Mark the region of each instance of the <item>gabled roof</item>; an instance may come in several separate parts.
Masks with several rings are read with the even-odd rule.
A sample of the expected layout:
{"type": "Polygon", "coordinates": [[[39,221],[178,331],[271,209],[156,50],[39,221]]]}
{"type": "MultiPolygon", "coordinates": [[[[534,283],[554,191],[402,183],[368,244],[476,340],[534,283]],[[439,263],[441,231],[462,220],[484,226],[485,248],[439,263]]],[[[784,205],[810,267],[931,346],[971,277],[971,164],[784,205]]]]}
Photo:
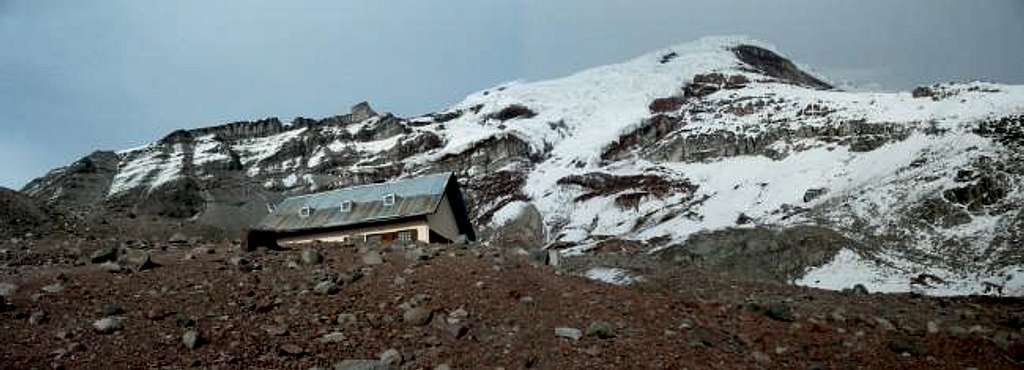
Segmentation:
{"type": "Polygon", "coordinates": [[[279,232],[290,232],[368,224],[428,215],[436,212],[444,196],[448,194],[461,229],[469,226],[469,230],[460,230],[472,239],[473,233],[469,224],[465,204],[454,177],[451,173],[446,172],[384,183],[369,184],[312,194],[290,197],[283,201],[254,228],[279,232]],[[395,204],[391,206],[384,206],[383,199],[388,194],[395,194],[395,204]],[[346,201],[352,202],[351,212],[342,212],[341,204],[346,201]],[[312,213],[305,217],[301,215],[301,210],[306,207],[311,207],[312,213]]]}

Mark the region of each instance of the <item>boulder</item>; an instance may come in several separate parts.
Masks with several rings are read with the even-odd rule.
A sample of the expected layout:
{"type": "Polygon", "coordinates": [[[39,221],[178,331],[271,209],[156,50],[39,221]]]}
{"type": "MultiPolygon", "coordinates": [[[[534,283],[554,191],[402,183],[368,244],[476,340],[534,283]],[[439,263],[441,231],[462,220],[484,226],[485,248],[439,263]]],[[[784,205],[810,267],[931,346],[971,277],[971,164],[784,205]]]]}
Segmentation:
{"type": "Polygon", "coordinates": [[[614,329],[610,323],[603,321],[598,321],[590,324],[587,329],[585,335],[595,337],[602,339],[607,339],[615,337],[614,329]]]}
{"type": "Polygon", "coordinates": [[[301,260],[303,264],[310,265],[320,264],[323,260],[323,256],[316,249],[308,248],[301,251],[301,260]]]}
{"type": "Polygon", "coordinates": [[[387,366],[391,367],[395,367],[401,365],[404,359],[402,354],[395,348],[391,348],[381,353],[379,357],[380,358],[380,362],[387,366]]]}
{"type": "Polygon", "coordinates": [[[187,236],[180,232],[175,232],[168,240],[168,242],[172,244],[181,245],[188,244],[189,240],[188,240],[187,236]]]}
{"type": "Polygon", "coordinates": [[[91,254],[90,261],[93,263],[101,263],[106,262],[115,261],[117,257],[117,250],[115,247],[111,247],[103,247],[97,250],[91,254]]]}
{"type": "Polygon", "coordinates": [[[578,340],[583,337],[583,332],[579,329],[567,327],[556,327],[554,330],[555,336],[569,339],[574,340],[578,340]]]}
{"type": "Polygon", "coordinates": [[[313,289],[314,293],[321,295],[331,295],[336,294],[339,290],[339,288],[335,282],[329,280],[325,280],[317,284],[313,289]]]}
{"type": "Polygon", "coordinates": [[[494,242],[501,246],[522,247],[528,249],[534,249],[542,247],[545,242],[545,231],[543,217],[537,208],[531,203],[517,201],[508,204],[497,211],[492,219],[494,242]]]}
{"type": "Polygon", "coordinates": [[[93,328],[98,332],[102,334],[107,334],[122,330],[124,327],[124,319],[120,317],[114,316],[106,317],[98,320],[93,323],[93,328]]]}
{"type": "Polygon", "coordinates": [[[191,350],[200,347],[205,342],[203,337],[195,330],[190,330],[185,332],[182,336],[182,342],[186,348],[191,350]]]}
{"type": "Polygon", "coordinates": [[[422,307],[416,307],[406,310],[403,314],[403,321],[407,324],[415,326],[420,326],[427,325],[431,320],[433,315],[432,311],[422,307]]]}
{"type": "Polygon", "coordinates": [[[148,251],[137,249],[126,249],[120,260],[120,261],[126,268],[136,272],[146,270],[154,267],[150,254],[148,251]]]}

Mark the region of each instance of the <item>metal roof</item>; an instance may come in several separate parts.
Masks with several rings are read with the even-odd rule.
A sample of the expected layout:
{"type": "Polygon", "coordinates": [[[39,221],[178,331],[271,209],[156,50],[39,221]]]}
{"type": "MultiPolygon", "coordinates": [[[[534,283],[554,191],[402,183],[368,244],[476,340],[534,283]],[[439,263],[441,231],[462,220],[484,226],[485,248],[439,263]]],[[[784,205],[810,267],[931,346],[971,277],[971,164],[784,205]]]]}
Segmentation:
{"type": "Polygon", "coordinates": [[[256,228],[280,232],[345,226],[427,215],[435,212],[453,175],[447,172],[384,183],[368,184],[330,191],[299,196],[290,197],[281,202],[256,228]],[[388,194],[395,194],[395,204],[391,206],[384,206],[383,199],[388,194]],[[342,212],[341,204],[346,201],[352,202],[351,212],[342,212]],[[311,207],[312,213],[305,217],[301,215],[301,210],[306,207],[311,207]]]}

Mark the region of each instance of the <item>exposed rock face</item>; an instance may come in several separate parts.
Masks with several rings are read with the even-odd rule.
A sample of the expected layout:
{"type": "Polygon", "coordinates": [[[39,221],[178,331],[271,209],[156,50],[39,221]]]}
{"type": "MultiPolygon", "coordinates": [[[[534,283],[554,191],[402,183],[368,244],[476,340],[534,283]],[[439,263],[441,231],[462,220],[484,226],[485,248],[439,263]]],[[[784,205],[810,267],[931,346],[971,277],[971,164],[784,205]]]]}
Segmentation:
{"type": "Polygon", "coordinates": [[[733,51],[740,60],[761,72],[769,76],[800,85],[818,89],[831,89],[832,86],[809,74],[800,70],[790,61],[769,50],[759,47],[751,45],[741,45],[734,48],[733,51]]]}
{"type": "Polygon", "coordinates": [[[772,230],[763,228],[745,229],[730,229],[694,234],[682,245],[669,248],[662,252],[662,257],[679,263],[693,264],[717,270],[725,271],[752,279],[762,279],[767,278],[781,282],[787,282],[802,275],[808,267],[820,266],[830,261],[840,248],[857,244],[835,231],[818,227],[802,226],[778,230],[772,230]]]}
{"type": "Polygon", "coordinates": [[[52,226],[52,213],[39,204],[35,200],[24,194],[5,188],[0,188],[0,238],[20,237],[26,233],[35,232],[35,233],[48,231],[52,226]]]}

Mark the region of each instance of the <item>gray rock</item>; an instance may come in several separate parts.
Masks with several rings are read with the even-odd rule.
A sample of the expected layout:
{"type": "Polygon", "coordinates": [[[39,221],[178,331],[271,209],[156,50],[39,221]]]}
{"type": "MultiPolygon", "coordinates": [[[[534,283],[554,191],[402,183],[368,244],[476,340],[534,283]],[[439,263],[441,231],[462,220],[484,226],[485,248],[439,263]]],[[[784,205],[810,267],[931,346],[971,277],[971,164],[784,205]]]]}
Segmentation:
{"type": "Polygon", "coordinates": [[[365,253],[362,257],[362,262],[367,265],[379,265],[383,263],[383,259],[379,252],[373,251],[365,253]]]}
{"type": "Polygon", "coordinates": [[[122,271],[122,266],[115,262],[109,261],[103,263],[99,265],[99,269],[106,272],[113,273],[118,273],[122,271]]]}
{"type": "Polygon", "coordinates": [[[337,315],[336,322],[339,325],[346,326],[355,324],[358,321],[355,315],[347,313],[342,313],[337,315]]]}
{"type": "Polygon", "coordinates": [[[451,366],[447,364],[441,364],[434,367],[434,370],[452,370],[451,366]]]}
{"type": "Polygon", "coordinates": [[[10,283],[0,283],[0,297],[10,297],[14,295],[18,288],[18,286],[14,284],[10,283]]]}
{"type": "Polygon", "coordinates": [[[122,330],[123,330],[124,326],[124,319],[120,317],[114,316],[106,317],[98,320],[93,323],[93,328],[98,332],[102,334],[107,334],[122,330]]]}
{"type": "Polygon", "coordinates": [[[378,360],[356,359],[344,360],[334,364],[334,370],[391,370],[392,367],[378,360]]]}
{"type": "Polygon", "coordinates": [[[556,327],[554,330],[555,336],[574,340],[578,340],[583,337],[583,332],[579,329],[567,327],[556,327]]]}
{"type": "Polygon", "coordinates": [[[196,330],[190,330],[185,332],[182,336],[182,341],[185,347],[189,349],[195,349],[199,347],[206,342],[204,339],[196,330]]]}
{"type": "Polygon", "coordinates": [[[940,330],[939,324],[935,321],[928,321],[927,324],[927,333],[932,334],[937,334],[941,331],[940,330]]]}
{"type": "Polygon", "coordinates": [[[614,329],[610,323],[603,321],[598,321],[590,324],[586,330],[586,336],[591,336],[596,337],[602,339],[607,339],[615,337],[614,329]]]}
{"type": "Polygon", "coordinates": [[[57,294],[62,292],[65,290],[65,286],[61,282],[57,282],[43,287],[41,290],[46,293],[53,294],[57,294]]]}
{"type": "Polygon", "coordinates": [[[403,321],[407,324],[416,326],[420,326],[427,325],[431,320],[433,315],[432,311],[422,307],[416,307],[406,310],[403,314],[403,321]]]}
{"type": "Polygon", "coordinates": [[[323,261],[323,257],[320,252],[316,250],[311,248],[307,248],[302,251],[301,256],[301,260],[303,264],[309,265],[313,265],[321,263],[323,261]]]}
{"type": "Polygon", "coordinates": [[[828,188],[811,188],[813,189],[808,189],[805,193],[802,200],[806,203],[810,202],[828,193],[828,188]]]}
{"type": "Polygon", "coordinates": [[[154,267],[150,254],[148,251],[137,249],[126,249],[121,259],[122,264],[129,269],[136,272],[146,270],[154,267]]]}
{"type": "Polygon", "coordinates": [[[117,250],[115,247],[111,247],[103,247],[96,251],[91,254],[90,261],[93,263],[102,263],[104,262],[115,261],[117,257],[117,250]]]}
{"type": "Polygon", "coordinates": [[[346,340],[346,336],[341,332],[334,332],[323,335],[318,339],[322,343],[338,343],[342,342],[346,340]]]}
{"type": "Polygon", "coordinates": [[[396,348],[391,348],[381,353],[379,356],[380,361],[387,366],[392,367],[398,366],[402,364],[403,360],[403,356],[396,348]]]}
{"type": "Polygon", "coordinates": [[[529,249],[536,249],[542,247],[545,241],[545,229],[542,216],[537,208],[531,202],[522,207],[518,215],[501,225],[498,225],[494,231],[494,244],[505,246],[520,246],[529,249]]]}
{"type": "Polygon", "coordinates": [[[886,331],[894,331],[897,329],[895,325],[890,321],[884,318],[880,317],[875,317],[874,319],[878,327],[879,327],[886,331]]]}
{"type": "Polygon", "coordinates": [[[31,314],[29,318],[29,323],[32,325],[39,325],[44,323],[48,321],[48,317],[46,313],[42,311],[38,311],[31,314]]]}
{"type": "Polygon", "coordinates": [[[102,307],[101,312],[104,316],[113,316],[120,315],[126,312],[124,310],[120,305],[114,304],[107,304],[102,307]]]}
{"type": "Polygon", "coordinates": [[[325,280],[317,284],[313,289],[314,293],[321,295],[331,295],[336,294],[339,290],[339,288],[335,282],[329,280],[325,280]]]}
{"type": "Polygon", "coordinates": [[[187,244],[189,243],[187,236],[180,232],[175,232],[168,240],[168,242],[172,244],[180,244],[178,245],[187,244]]]}

